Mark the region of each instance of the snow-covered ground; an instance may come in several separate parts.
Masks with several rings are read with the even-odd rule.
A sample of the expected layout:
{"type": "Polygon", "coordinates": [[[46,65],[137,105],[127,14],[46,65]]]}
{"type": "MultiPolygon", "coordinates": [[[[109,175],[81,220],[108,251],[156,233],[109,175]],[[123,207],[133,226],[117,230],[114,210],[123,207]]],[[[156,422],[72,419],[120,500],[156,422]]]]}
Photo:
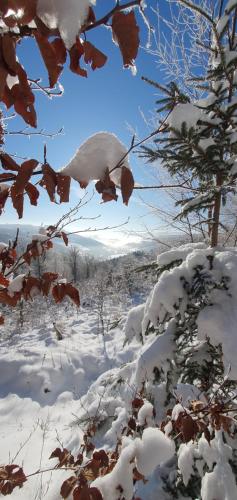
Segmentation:
{"type": "MultiPolygon", "coordinates": [[[[16,329],[5,328],[6,333],[0,344],[0,464],[15,463],[23,467],[26,475],[52,467],[58,462],[49,458],[53,450],[61,444],[76,453],[79,449],[87,417],[85,417],[87,402],[83,403],[84,397],[90,386],[101,374],[126,362],[133,360],[136,355],[136,346],[123,347],[124,337],[120,328],[114,328],[105,334],[105,351],[103,337],[98,331],[98,315],[90,309],[81,308],[79,312],[72,306],[60,306],[63,320],[56,322],[56,328],[62,333],[63,339],[57,341],[57,333],[52,321],[52,315],[43,312],[44,317],[39,319],[40,325],[35,328],[24,327],[16,329]]],[[[13,499],[33,500],[42,498],[55,500],[59,498],[60,487],[64,478],[70,475],[67,471],[56,470],[33,476],[27,482],[22,489],[16,488],[12,495],[13,499]]],[[[111,406],[111,416],[115,408],[111,406]]],[[[60,318],[60,309],[56,315],[60,318]]]]}
{"type": "MultiPolygon", "coordinates": [[[[58,307],[49,299],[36,298],[33,303],[19,304],[12,314],[5,312],[6,322],[2,331],[0,346],[0,464],[16,464],[23,467],[27,480],[22,489],[15,488],[11,498],[22,500],[59,500],[61,485],[74,474],[70,469],[57,468],[58,459],[48,459],[55,448],[64,448],[77,457],[83,448],[83,461],[75,481],[86,473],[88,483],[101,492],[103,500],[170,500],[174,498],[181,500],[237,500],[236,467],[237,448],[236,401],[236,336],[237,248],[211,248],[198,244],[190,244],[158,256],[158,279],[152,263],[151,272],[156,286],[143,275],[139,279],[139,287],[124,273],[120,281],[108,275],[104,281],[104,270],[82,286],[82,307],[77,309],[67,301],[58,307]],[[97,451],[102,449],[108,462],[91,473],[90,465],[93,451],[89,445],[93,445],[97,451]]],[[[63,498],[78,500],[77,496],[70,494],[63,498]]]]}

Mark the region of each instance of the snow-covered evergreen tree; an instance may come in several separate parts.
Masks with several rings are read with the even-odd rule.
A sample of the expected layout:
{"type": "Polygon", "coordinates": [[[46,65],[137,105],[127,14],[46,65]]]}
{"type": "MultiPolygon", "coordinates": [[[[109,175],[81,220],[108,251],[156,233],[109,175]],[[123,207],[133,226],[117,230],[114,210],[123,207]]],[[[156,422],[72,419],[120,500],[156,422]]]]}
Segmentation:
{"type": "Polygon", "coordinates": [[[156,138],[154,148],[143,146],[143,153],[150,161],[161,160],[162,165],[166,167],[171,175],[179,175],[186,179],[186,186],[190,185],[189,198],[182,202],[182,209],[181,216],[193,211],[205,211],[211,239],[211,245],[216,246],[218,242],[218,230],[220,222],[221,205],[226,203],[227,194],[235,192],[236,186],[236,168],[237,148],[236,144],[237,122],[237,53],[236,24],[236,1],[222,2],[217,18],[214,17],[217,6],[213,13],[205,9],[201,2],[192,2],[188,0],[181,0],[180,3],[187,7],[191,15],[196,12],[207,21],[207,29],[210,42],[206,41],[203,50],[209,54],[209,64],[193,76],[193,86],[203,93],[201,98],[191,100],[190,95],[186,94],[178,86],[176,82],[172,82],[165,87],[151,81],[165,96],[158,99],[159,111],[166,112],[162,133],[156,138]]]}

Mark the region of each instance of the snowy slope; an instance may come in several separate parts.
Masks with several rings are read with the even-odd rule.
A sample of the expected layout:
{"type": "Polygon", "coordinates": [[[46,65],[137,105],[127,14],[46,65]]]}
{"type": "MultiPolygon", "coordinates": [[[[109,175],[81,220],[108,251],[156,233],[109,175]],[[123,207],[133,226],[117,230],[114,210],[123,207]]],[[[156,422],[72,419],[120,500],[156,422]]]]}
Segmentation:
{"type": "MultiPolygon", "coordinates": [[[[56,464],[56,460],[48,460],[52,450],[59,446],[58,439],[63,445],[76,453],[79,448],[83,430],[76,423],[79,418],[85,419],[85,409],[88,403],[83,404],[83,397],[92,383],[102,374],[108,372],[110,378],[111,368],[133,359],[136,354],[136,347],[123,348],[123,335],[118,328],[106,333],[106,354],[102,337],[98,332],[98,316],[90,310],[81,309],[79,315],[75,308],[67,305],[56,314],[52,313],[38,320],[38,325],[30,330],[27,325],[23,330],[13,330],[8,321],[4,329],[5,335],[0,345],[0,464],[14,462],[23,466],[28,475],[37,470],[51,468],[56,464]],[[63,339],[59,341],[53,323],[55,316],[59,318],[56,322],[56,327],[62,333],[63,339]]],[[[64,477],[68,477],[68,472],[58,471],[34,476],[20,489],[15,489],[11,498],[29,500],[35,499],[58,500],[60,488],[64,477]]],[[[110,409],[113,413],[114,403],[110,409]]]]}

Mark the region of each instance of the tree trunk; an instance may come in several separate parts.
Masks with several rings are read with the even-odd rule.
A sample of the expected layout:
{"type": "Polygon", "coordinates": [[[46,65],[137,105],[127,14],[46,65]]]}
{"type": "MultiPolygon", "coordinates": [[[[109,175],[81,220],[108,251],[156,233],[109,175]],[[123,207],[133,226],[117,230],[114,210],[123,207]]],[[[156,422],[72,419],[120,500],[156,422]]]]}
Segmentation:
{"type": "MultiPolygon", "coordinates": [[[[213,212],[213,222],[211,234],[211,247],[215,247],[218,243],[219,229],[220,211],[221,207],[221,193],[220,191],[216,193],[215,198],[213,212]]],[[[222,179],[222,175],[219,171],[216,176],[216,187],[221,187],[223,182],[222,179]]]]}

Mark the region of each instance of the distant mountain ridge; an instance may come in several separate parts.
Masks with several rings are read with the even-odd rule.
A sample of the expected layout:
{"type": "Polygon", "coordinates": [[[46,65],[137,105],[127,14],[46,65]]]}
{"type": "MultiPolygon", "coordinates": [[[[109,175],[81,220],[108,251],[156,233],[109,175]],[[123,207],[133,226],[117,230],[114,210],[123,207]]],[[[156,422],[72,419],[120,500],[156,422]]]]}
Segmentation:
{"type": "MultiPolygon", "coordinates": [[[[96,238],[83,236],[77,234],[73,234],[69,236],[69,245],[77,246],[81,252],[89,254],[98,259],[106,259],[139,251],[144,252],[148,252],[156,250],[159,252],[161,245],[157,241],[149,239],[150,240],[142,239],[140,241],[134,242],[129,241],[121,246],[112,247],[111,245],[98,241],[96,238]]],[[[37,234],[41,226],[37,226],[26,224],[16,225],[18,224],[0,224],[0,242],[7,243],[15,239],[17,228],[19,228],[19,243],[23,245],[30,242],[33,234],[37,234]]],[[[160,238],[165,242],[163,243],[169,242],[172,246],[172,242],[176,246],[178,242],[182,243],[180,240],[180,235],[176,234],[170,234],[168,235],[164,235],[160,238]]],[[[55,250],[62,253],[68,252],[62,240],[55,238],[54,241],[55,250]]]]}
{"type": "MultiPolygon", "coordinates": [[[[18,225],[16,224],[0,224],[0,241],[6,243],[15,239],[17,228],[19,228],[19,242],[24,244],[31,241],[32,235],[38,233],[40,226],[37,226],[25,224],[18,225]]],[[[69,244],[79,246],[82,252],[86,252],[90,253],[99,257],[105,256],[105,254],[111,253],[111,249],[107,246],[100,242],[92,238],[85,237],[80,235],[74,234],[69,237],[69,244]]],[[[62,251],[62,252],[66,249],[64,245],[60,239],[55,238],[54,243],[56,246],[58,251],[62,251]]]]}

